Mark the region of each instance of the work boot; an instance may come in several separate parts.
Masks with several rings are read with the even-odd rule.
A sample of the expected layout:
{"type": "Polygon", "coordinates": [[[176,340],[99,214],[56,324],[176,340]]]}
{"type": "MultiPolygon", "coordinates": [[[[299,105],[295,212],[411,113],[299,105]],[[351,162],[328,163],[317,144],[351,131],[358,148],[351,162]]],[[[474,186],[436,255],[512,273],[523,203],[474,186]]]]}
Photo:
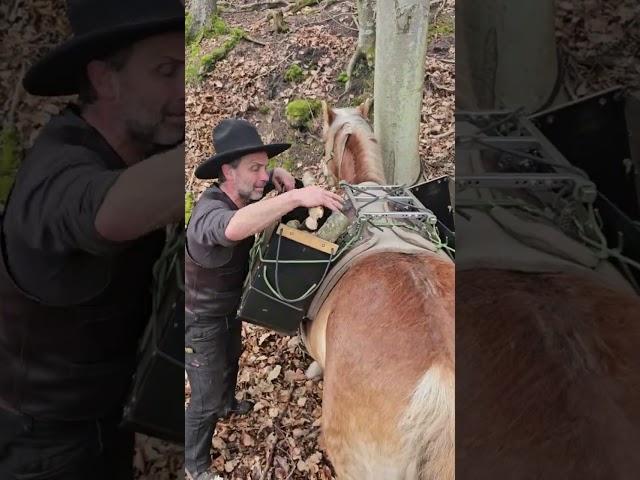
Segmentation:
{"type": "Polygon", "coordinates": [[[224,409],[222,413],[221,418],[229,418],[232,414],[239,415],[245,415],[253,410],[254,402],[247,400],[237,401],[239,400],[234,399],[231,406],[224,409]]]}

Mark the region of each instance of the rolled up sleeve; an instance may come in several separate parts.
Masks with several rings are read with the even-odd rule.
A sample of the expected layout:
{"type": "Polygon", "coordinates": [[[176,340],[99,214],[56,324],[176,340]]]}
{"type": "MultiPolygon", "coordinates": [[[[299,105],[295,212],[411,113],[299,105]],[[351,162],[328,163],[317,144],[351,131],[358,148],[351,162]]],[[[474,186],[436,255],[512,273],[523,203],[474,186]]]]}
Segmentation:
{"type": "Polygon", "coordinates": [[[226,228],[237,211],[229,209],[223,202],[214,201],[203,205],[194,212],[195,217],[191,219],[189,227],[192,231],[190,237],[203,247],[217,246],[230,247],[234,246],[239,242],[230,240],[226,236],[226,228]]]}
{"type": "Polygon", "coordinates": [[[33,248],[58,253],[79,250],[98,255],[107,255],[124,247],[128,242],[113,242],[102,237],[96,230],[95,219],[106,195],[123,170],[109,170],[83,148],[70,146],[63,149],[55,160],[48,163],[49,167],[36,175],[32,175],[19,194],[21,207],[19,215],[28,234],[24,238],[33,248]]]}

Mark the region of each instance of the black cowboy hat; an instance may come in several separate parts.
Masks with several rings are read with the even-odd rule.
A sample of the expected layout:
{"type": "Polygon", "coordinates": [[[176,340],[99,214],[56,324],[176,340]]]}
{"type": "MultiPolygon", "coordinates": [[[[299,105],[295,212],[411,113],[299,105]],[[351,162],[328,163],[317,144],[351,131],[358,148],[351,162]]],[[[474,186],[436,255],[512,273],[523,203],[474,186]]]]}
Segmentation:
{"type": "Polygon", "coordinates": [[[181,32],[184,28],[184,8],[180,0],[67,0],[67,13],[74,36],[48,53],[28,70],[23,81],[24,88],[33,95],[51,96],[78,94],[79,82],[83,74],[83,70],[91,60],[100,58],[145,37],[174,30],[181,32]]]}
{"type": "Polygon", "coordinates": [[[198,166],[195,172],[195,176],[200,179],[211,179],[220,178],[221,166],[245,155],[256,152],[265,152],[269,158],[277,155],[290,148],[291,144],[285,143],[267,144],[263,143],[256,128],[246,120],[238,119],[226,119],[219,123],[213,130],[213,143],[217,153],[198,166]]]}

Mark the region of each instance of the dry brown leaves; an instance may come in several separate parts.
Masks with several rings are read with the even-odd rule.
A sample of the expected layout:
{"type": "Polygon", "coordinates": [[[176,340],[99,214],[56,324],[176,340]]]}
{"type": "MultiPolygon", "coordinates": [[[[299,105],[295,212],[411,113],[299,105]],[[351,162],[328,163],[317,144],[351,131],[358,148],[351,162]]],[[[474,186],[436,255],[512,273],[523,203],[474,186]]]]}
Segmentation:
{"type": "Polygon", "coordinates": [[[556,21],[558,44],[566,66],[564,82],[571,97],[578,98],[608,88],[620,85],[635,88],[640,88],[640,67],[638,63],[638,53],[640,49],[640,23],[638,13],[638,2],[634,0],[614,0],[606,2],[595,0],[569,1],[563,0],[556,3],[557,11],[556,21]]]}
{"type": "Polygon", "coordinates": [[[305,378],[304,371],[311,361],[305,354],[298,337],[286,337],[258,327],[243,325],[244,352],[241,358],[237,392],[238,397],[251,399],[256,402],[253,412],[244,417],[235,417],[223,422],[219,422],[213,442],[213,467],[224,479],[309,479],[328,480],[333,478],[329,464],[317,445],[320,427],[322,382],[313,382],[305,378]]]}
{"type": "Polygon", "coordinates": [[[64,0],[53,0],[30,2],[15,0],[2,3],[0,18],[7,20],[7,25],[1,29],[1,41],[3,46],[10,46],[6,52],[10,55],[3,55],[0,73],[0,101],[2,105],[3,122],[10,122],[15,126],[22,141],[23,148],[28,148],[33,142],[40,128],[69,101],[69,97],[48,98],[31,96],[24,91],[21,84],[23,74],[34,61],[41,57],[44,53],[70,35],[68,23],[65,14],[64,0]]]}

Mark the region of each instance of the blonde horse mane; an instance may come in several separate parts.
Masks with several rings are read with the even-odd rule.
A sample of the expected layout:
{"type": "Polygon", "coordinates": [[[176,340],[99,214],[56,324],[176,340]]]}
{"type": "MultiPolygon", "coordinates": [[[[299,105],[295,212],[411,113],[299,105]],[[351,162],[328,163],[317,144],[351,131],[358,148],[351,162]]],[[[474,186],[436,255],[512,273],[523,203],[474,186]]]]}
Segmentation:
{"type": "Polygon", "coordinates": [[[380,184],[385,184],[386,180],[383,169],[382,151],[367,118],[371,101],[367,100],[357,108],[342,108],[334,109],[329,107],[323,101],[323,109],[324,119],[323,134],[325,142],[325,154],[324,161],[326,172],[339,180],[345,180],[351,183],[374,182],[380,184]],[[344,178],[343,171],[353,172],[353,178],[344,178]]]}

